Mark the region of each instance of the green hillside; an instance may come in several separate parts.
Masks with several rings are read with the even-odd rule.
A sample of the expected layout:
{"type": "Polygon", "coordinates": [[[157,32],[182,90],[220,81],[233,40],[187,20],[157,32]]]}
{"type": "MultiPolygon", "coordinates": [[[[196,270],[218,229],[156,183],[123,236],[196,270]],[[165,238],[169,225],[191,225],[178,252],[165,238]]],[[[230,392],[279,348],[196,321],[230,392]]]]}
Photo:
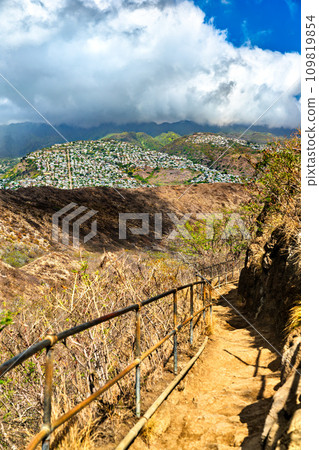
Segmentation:
{"type": "Polygon", "coordinates": [[[182,136],[174,132],[168,132],[166,133],[162,133],[159,135],[155,137],[155,140],[159,142],[162,146],[165,146],[171,143],[182,136]]]}
{"type": "MultiPolygon", "coordinates": [[[[221,133],[221,134],[230,138],[240,138],[240,136],[244,133],[243,139],[244,139],[249,143],[263,144],[267,144],[268,142],[273,141],[274,138],[281,140],[282,140],[286,137],[284,135],[280,136],[275,135],[270,132],[259,132],[252,130],[245,131],[245,129],[244,129],[239,132],[237,131],[230,131],[226,133],[221,133]]],[[[288,135],[289,137],[289,132],[288,135]]]]}
{"type": "Polygon", "coordinates": [[[0,158],[0,179],[12,168],[17,165],[20,160],[20,158],[0,158]]]}
{"type": "Polygon", "coordinates": [[[145,133],[139,132],[131,132],[115,133],[107,135],[104,139],[130,143],[138,146],[146,150],[156,150],[167,154],[186,158],[197,164],[202,164],[208,166],[214,163],[213,168],[225,173],[231,173],[244,176],[252,176],[253,170],[249,161],[256,162],[260,155],[261,151],[266,143],[273,140],[274,136],[270,133],[249,131],[245,134],[245,139],[241,138],[241,133],[230,130],[229,134],[219,134],[207,132],[199,132],[191,135],[181,136],[173,132],[162,133],[154,138],[145,133]]]}
{"type": "MultiPolygon", "coordinates": [[[[214,133],[196,133],[192,135],[181,137],[162,147],[161,151],[173,155],[181,156],[187,158],[195,163],[210,166],[224,173],[231,173],[244,176],[252,176],[253,169],[249,161],[256,162],[259,158],[264,145],[238,138],[233,136],[213,134],[214,133]]],[[[268,141],[273,140],[269,137],[268,141]]]]}
{"type": "Polygon", "coordinates": [[[102,140],[115,140],[121,142],[125,142],[137,145],[142,148],[146,150],[153,150],[158,151],[164,146],[171,143],[176,139],[180,137],[178,134],[171,132],[161,134],[155,138],[143,132],[123,132],[121,133],[112,133],[105,136],[102,140]]]}

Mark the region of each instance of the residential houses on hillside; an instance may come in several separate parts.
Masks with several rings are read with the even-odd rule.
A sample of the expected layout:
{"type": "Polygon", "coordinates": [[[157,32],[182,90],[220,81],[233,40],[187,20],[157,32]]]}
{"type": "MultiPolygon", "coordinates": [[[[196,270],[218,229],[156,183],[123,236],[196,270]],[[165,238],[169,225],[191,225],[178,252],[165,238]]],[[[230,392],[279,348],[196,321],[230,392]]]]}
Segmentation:
{"type": "MultiPolygon", "coordinates": [[[[0,180],[0,188],[11,189],[30,186],[53,186],[59,188],[66,189],[70,187],[70,173],[72,180],[72,188],[78,188],[88,186],[110,186],[128,188],[135,188],[141,186],[141,182],[138,178],[134,178],[134,170],[142,168],[159,169],[188,169],[197,173],[194,182],[237,182],[238,178],[230,174],[222,174],[217,171],[191,161],[183,157],[143,149],[135,145],[125,142],[97,140],[99,141],[80,141],[63,144],[56,144],[51,147],[28,154],[25,158],[27,176],[16,177],[0,180]]],[[[144,182],[142,186],[152,186],[144,182]]]]}
{"type": "Polygon", "coordinates": [[[186,141],[191,143],[198,144],[202,144],[209,143],[216,146],[221,147],[234,146],[232,145],[237,144],[243,146],[249,146],[250,149],[256,150],[260,150],[263,146],[256,144],[248,143],[246,140],[233,137],[229,138],[225,136],[217,135],[209,133],[196,133],[196,134],[189,136],[186,141]]]}

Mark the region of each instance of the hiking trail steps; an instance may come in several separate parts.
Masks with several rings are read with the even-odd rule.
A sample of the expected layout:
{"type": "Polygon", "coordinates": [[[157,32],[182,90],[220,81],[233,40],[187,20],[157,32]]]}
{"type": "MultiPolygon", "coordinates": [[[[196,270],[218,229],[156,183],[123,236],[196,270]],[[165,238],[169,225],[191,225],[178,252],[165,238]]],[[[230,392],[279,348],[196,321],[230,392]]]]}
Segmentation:
{"type": "MultiPolygon", "coordinates": [[[[257,450],[261,449],[259,440],[275,389],[280,382],[279,357],[263,339],[221,298],[213,308],[214,322],[214,330],[202,354],[191,370],[145,426],[145,430],[129,447],[133,450],[166,450],[212,449],[217,450],[236,449],[257,450]]],[[[232,304],[236,304],[237,295],[235,285],[227,287],[226,297],[232,304]]],[[[259,324],[257,328],[266,338],[272,340],[271,331],[259,324]]]]}

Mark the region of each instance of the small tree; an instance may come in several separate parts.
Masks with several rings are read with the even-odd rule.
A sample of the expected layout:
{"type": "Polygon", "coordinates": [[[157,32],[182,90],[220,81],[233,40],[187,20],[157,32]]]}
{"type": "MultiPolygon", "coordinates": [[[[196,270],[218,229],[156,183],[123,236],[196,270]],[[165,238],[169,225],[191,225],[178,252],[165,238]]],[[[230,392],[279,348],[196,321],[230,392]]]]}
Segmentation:
{"type": "Polygon", "coordinates": [[[268,144],[263,151],[259,162],[252,164],[255,170],[254,177],[246,184],[252,194],[252,200],[243,208],[246,212],[246,222],[249,226],[250,231],[259,234],[264,226],[266,218],[274,223],[276,215],[276,222],[282,222],[284,218],[290,217],[293,221],[299,223],[300,217],[301,167],[301,144],[300,133],[299,131],[291,137],[283,140],[277,140],[268,144]]]}
{"type": "Polygon", "coordinates": [[[269,144],[263,152],[261,161],[257,163],[255,167],[256,171],[255,175],[256,185],[259,191],[259,198],[264,204],[266,209],[284,213],[291,204],[292,201],[299,203],[301,188],[301,184],[300,180],[301,174],[301,144],[300,133],[298,132],[290,138],[282,141],[277,140],[269,144]]]}

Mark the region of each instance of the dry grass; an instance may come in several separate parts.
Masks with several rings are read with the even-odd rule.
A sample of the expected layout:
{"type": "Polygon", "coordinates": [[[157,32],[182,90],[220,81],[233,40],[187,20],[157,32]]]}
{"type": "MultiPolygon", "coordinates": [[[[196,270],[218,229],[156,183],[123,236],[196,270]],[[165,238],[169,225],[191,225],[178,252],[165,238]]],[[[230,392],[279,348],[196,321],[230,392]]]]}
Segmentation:
{"type": "Polygon", "coordinates": [[[301,303],[299,300],[298,303],[290,310],[289,317],[287,325],[285,329],[285,336],[289,336],[292,331],[301,327],[301,303]]]}
{"type": "Polygon", "coordinates": [[[153,418],[152,418],[148,420],[144,426],[141,431],[140,436],[148,445],[151,443],[152,438],[155,433],[156,427],[156,420],[153,418]]]}
{"type": "MultiPolygon", "coordinates": [[[[7,309],[15,308],[17,312],[12,323],[4,328],[0,335],[1,343],[1,360],[3,361],[20,352],[49,332],[55,333],[165,291],[194,279],[192,268],[164,256],[155,258],[148,255],[134,254],[124,251],[116,256],[106,255],[102,268],[89,274],[86,261],[73,276],[73,284],[55,289],[43,286],[41,295],[36,296],[31,304],[18,298],[7,309]]],[[[54,349],[53,417],[64,413],[102,386],[122,370],[134,359],[135,337],[135,313],[130,313],[67,339],[66,346],[59,342],[54,349]]],[[[0,447],[5,448],[22,448],[41,426],[43,403],[43,378],[45,355],[43,351],[4,376],[0,389],[0,414],[3,429],[0,436],[0,447]]],[[[77,416],[75,420],[61,427],[53,436],[53,448],[64,449],[90,448],[96,437],[96,425],[107,417],[115,427],[119,416],[123,417],[134,408],[134,373],[128,375],[77,416]]],[[[143,308],[141,318],[142,350],[146,350],[167,334],[173,325],[172,312],[172,298],[170,297],[143,308]]],[[[172,352],[172,342],[168,341],[143,362],[141,373],[143,389],[149,389],[159,378],[172,352]]],[[[189,299],[187,293],[181,292],[178,298],[178,321],[184,320],[189,312],[189,299]]],[[[181,348],[186,345],[187,335],[186,330],[180,334],[179,341],[181,348]]]]}
{"type": "MultiPolygon", "coordinates": [[[[53,433],[51,439],[51,446],[52,450],[56,449],[63,450],[67,450],[71,449],[78,450],[89,450],[93,448],[95,442],[98,437],[98,433],[96,430],[96,426],[100,420],[94,417],[94,407],[90,406],[85,410],[80,412],[78,416],[66,423],[53,433]]],[[[67,410],[71,409],[72,403],[65,391],[67,384],[64,379],[60,387],[57,389],[53,406],[52,416],[53,420],[60,416],[67,410]]]]}

